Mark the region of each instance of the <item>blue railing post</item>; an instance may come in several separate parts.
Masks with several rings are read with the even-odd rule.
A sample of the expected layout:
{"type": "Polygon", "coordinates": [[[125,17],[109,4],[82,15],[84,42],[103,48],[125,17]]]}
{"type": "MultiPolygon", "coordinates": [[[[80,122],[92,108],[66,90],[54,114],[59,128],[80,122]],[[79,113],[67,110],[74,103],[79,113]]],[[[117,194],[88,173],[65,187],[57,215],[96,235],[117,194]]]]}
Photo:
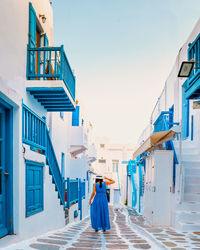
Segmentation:
{"type": "Polygon", "coordinates": [[[59,56],[61,56],[60,67],[60,80],[64,79],[63,78],[63,70],[64,66],[63,68],[64,60],[64,45],[61,45],[61,47],[60,51],[61,55],[59,56]]]}
{"type": "Polygon", "coordinates": [[[70,182],[69,184],[70,180],[68,176],[67,181],[67,208],[71,207],[70,206],[70,182]]]}
{"type": "Polygon", "coordinates": [[[82,190],[81,185],[81,179],[79,179],[79,199],[77,200],[79,200],[78,204],[78,208],[80,211],[80,220],[82,220],[82,193],[81,188],[82,190]]]}

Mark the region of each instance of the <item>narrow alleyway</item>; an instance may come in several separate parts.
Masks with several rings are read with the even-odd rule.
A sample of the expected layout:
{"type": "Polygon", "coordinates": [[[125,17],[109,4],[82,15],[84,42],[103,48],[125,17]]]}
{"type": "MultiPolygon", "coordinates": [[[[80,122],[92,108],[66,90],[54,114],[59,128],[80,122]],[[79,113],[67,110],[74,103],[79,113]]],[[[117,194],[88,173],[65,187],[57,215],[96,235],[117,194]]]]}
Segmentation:
{"type": "Polygon", "coordinates": [[[66,228],[55,231],[30,240],[26,241],[4,248],[6,250],[28,250],[32,249],[45,250],[70,249],[78,249],[82,250],[87,249],[150,249],[154,250],[165,249],[181,250],[196,249],[200,249],[200,243],[199,245],[200,238],[197,234],[191,233],[188,235],[179,233],[169,228],[164,229],[149,227],[151,226],[144,225],[143,217],[136,215],[133,210],[128,211],[123,208],[114,208],[110,206],[110,212],[111,230],[104,232],[100,231],[96,233],[91,227],[90,222],[90,218],[87,218],[82,221],[77,223],[69,224],[66,228]],[[163,244],[164,242],[168,244],[163,244]]]}
{"type": "Polygon", "coordinates": [[[96,233],[91,227],[90,222],[90,218],[87,218],[80,222],[75,224],[68,225],[66,228],[53,233],[44,235],[34,240],[29,241],[25,241],[11,246],[5,249],[10,250],[23,250],[34,249],[45,250],[68,249],[132,249],[160,249],[150,240],[143,236],[139,233],[132,229],[128,222],[128,217],[124,213],[124,209],[115,209],[112,207],[110,207],[110,214],[111,230],[104,232],[100,231],[96,233]]]}

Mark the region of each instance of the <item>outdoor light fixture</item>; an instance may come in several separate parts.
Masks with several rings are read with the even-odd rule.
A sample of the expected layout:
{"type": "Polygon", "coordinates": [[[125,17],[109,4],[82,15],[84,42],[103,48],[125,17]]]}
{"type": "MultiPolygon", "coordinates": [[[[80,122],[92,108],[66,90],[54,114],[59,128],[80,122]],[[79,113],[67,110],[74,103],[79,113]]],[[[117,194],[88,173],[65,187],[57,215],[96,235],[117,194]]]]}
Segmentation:
{"type": "Polygon", "coordinates": [[[42,18],[42,22],[45,23],[46,22],[46,18],[44,14],[43,15],[39,14],[39,18],[42,18]]]}
{"type": "Polygon", "coordinates": [[[196,63],[192,60],[188,61],[183,61],[180,68],[178,75],[178,77],[189,77],[194,66],[194,63],[196,63]]]}

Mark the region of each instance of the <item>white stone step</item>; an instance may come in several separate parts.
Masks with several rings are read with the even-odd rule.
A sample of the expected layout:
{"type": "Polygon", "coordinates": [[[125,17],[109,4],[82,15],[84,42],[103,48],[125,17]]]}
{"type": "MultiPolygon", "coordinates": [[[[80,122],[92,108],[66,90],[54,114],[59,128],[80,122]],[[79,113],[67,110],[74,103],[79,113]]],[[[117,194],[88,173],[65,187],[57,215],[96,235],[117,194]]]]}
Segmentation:
{"type": "Polygon", "coordinates": [[[177,229],[179,229],[181,231],[200,231],[200,223],[196,222],[198,223],[187,221],[189,222],[183,222],[179,221],[178,223],[177,221],[177,227],[176,225],[177,229]]]}
{"type": "Polygon", "coordinates": [[[180,211],[176,211],[175,216],[177,221],[184,222],[191,222],[200,223],[200,212],[193,211],[189,211],[179,210],[180,211]]]}
{"type": "Polygon", "coordinates": [[[189,174],[191,175],[186,175],[185,178],[185,185],[195,184],[199,183],[200,186],[200,175],[193,175],[189,174]]]}
{"type": "Polygon", "coordinates": [[[192,164],[190,167],[186,167],[184,164],[184,168],[185,176],[189,175],[193,175],[200,176],[200,165],[199,166],[200,163],[198,163],[198,165],[199,167],[194,167],[192,164]]]}
{"type": "Polygon", "coordinates": [[[190,184],[189,185],[186,181],[184,187],[185,194],[186,193],[196,193],[194,194],[199,193],[200,195],[200,183],[190,184]]]}
{"type": "Polygon", "coordinates": [[[184,193],[184,201],[187,201],[185,202],[189,201],[200,202],[200,193],[190,193],[186,192],[188,193],[184,193]]]}
{"type": "Polygon", "coordinates": [[[190,201],[192,202],[184,202],[180,204],[177,204],[176,209],[178,211],[183,211],[181,210],[186,211],[193,211],[200,212],[200,202],[190,201]]]}

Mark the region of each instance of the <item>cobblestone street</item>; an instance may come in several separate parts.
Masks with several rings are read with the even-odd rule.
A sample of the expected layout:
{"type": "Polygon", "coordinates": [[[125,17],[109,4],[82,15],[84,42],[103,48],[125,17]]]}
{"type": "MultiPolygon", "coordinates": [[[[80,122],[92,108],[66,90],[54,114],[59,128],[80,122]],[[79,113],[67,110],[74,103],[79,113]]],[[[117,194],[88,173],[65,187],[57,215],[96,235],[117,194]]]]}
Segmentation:
{"type": "Polygon", "coordinates": [[[143,217],[135,215],[131,210],[128,211],[122,208],[116,208],[110,207],[110,212],[111,230],[104,232],[100,231],[96,233],[91,227],[89,217],[80,222],[69,225],[66,228],[58,230],[31,240],[18,243],[3,249],[10,250],[25,250],[32,249],[45,250],[68,249],[141,249],[172,249],[177,250],[200,249],[199,243],[200,239],[197,233],[189,234],[179,234],[173,230],[167,229],[153,228],[144,224],[143,217]]]}

